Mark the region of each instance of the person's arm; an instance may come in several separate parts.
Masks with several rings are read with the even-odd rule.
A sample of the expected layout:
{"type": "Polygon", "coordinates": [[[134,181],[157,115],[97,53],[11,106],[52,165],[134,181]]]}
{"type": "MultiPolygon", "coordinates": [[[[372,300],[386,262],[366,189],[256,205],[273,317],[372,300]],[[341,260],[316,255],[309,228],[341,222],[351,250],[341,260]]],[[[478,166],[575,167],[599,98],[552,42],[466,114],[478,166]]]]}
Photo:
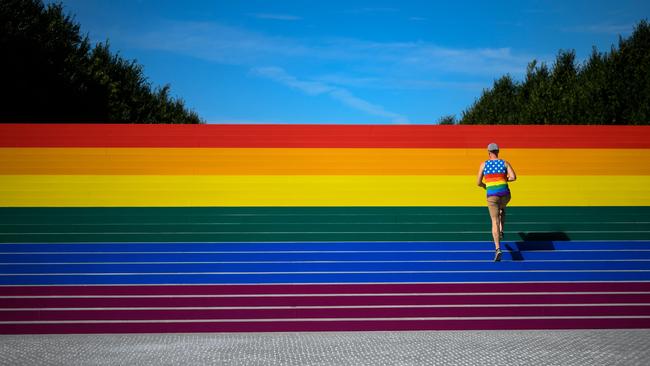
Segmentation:
{"type": "Polygon", "coordinates": [[[507,179],[510,183],[511,182],[516,180],[516,174],[514,170],[511,165],[507,162],[505,162],[507,170],[507,179]]]}
{"type": "Polygon", "coordinates": [[[483,188],[486,189],[486,186],[484,182],[483,181],[483,174],[485,163],[481,163],[481,164],[479,168],[477,179],[477,184],[478,186],[483,188]]]}

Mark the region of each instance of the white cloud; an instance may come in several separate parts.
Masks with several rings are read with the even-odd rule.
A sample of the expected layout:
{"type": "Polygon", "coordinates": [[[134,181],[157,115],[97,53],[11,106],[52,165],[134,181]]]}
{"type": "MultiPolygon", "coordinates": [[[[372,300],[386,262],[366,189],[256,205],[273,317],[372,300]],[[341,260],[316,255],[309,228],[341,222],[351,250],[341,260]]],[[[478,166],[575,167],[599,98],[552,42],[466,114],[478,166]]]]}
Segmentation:
{"type": "Polygon", "coordinates": [[[582,25],[559,28],[564,32],[581,33],[609,34],[617,35],[622,34],[627,34],[632,33],[635,25],[631,23],[625,24],[598,23],[600,24],[582,25]]]}
{"type": "Polygon", "coordinates": [[[211,118],[207,118],[207,124],[242,124],[249,125],[258,124],[256,125],[265,124],[263,125],[270,124],[274,125],[283,124],[302,124],[300,123],[296,123],[288,122],[285,120],[280,121],[264,120],[247,119],[224,117],[215,117],[211,118]]]}
{"type": "Polygon", "coordinates": [[[138,47],[149,49],[155,49],[184,54],[211,61],[228,64],[249,65],[263,62],[280,57],[307,57],[314,51],[307,46],[288,38],[269,36],[242,28],[211,22],[165,22],[149,32],[142,33],[138,36],[132,36],[124,40],[138,47]]]}
{"type": "MultiPolygon", "coordinates": [[[[214,124],[237,125],[241,124],[248,125],[288,125],[305,124],[308,122],[302,121],[293,121],[285,119],[281,120],[269,120],[265,119],[263,120],[240,118],[235,118],[218,116],[216,117],[206,117],[207,124],[214,124]]],[[[350,120],[344,120],[338,121],[328,120],[326,121],[322,121],[314,122],[319,124],[336,125],[349,124],[350,120]]],[[[375,124],[378,122],[370,120],[371,121],[355,121],[355,124],[375,124]]]]}
{"type": "Polygon", "coordinates": [[[250,70],[255,75],[264,77],[304,92],[310,95],[317,95],[332,92],[335,88],[320,82],[299,80],[295,77],[287,73],[284,69],[277,67],[256,67],[250,70]]]}
{"type": "Polygon", "coordinates": [[[536,57],[525,54],[515,54],[511,48],[449,48],[426,42],[417,41],[409,42],[377,42],[346,38],[296,38],[275,36],[215,22],[169,22],[159,26],[155,30],[124,40],[138,47],[170,51],[221,63],[251,66],[266,64],[279,64],[286,65],[292,62],[324,61],[347,70],[370,70],[370,74],[363,77],[389,78],[394,79],[406,78],[427,80],[453,76],[480,78],[490,81],[503,74],[523,75],[528,62],[536,57]]]}
{"type": "Polygon", "coordinates": [[[345,12],[345,13],[354,14],[369,14],[390,13],[394,13],[399,12],[399,9],[395,8],[387,7],[366,7],[364,8],[351,9],[346,11],[345,12]]]}
{"type": "Polygon", "coordinates": [[[355,88],[382,89],[418,90],[449,89],[468,90],[479,92],[486,87],[485,83],[466,81],[442,81],[433,79],[403,78],[377,77],[348,75],[341,73],[335,73],[331,74],[327,74],[314,77],[311,79],[334,85],[355,88]]]}
{"type": "Polygon", "coordinates": [[[248,14],[251,16],[260,19],[276,20],[287,21],[291,21],[302,20],[302,17],[286,14],[280,14],[260,13],[255,13],[251,14],[248,14]]]}
{"type": "Polygon", "coordinates": [[[264,77],[287,86],[301,91],[309,95],[318,95],[325,94],[338,101],[352,108],[370,115],[386,118],[397,124],[404,124],[409,123],[408,118],[397,113],[385,110],[382,106],[369,102],[354,95],[346,89],[317,81],[311,81],[301,80],[292,75],[288,74],[284,69],[277,67],[256,67],[251,69],[251,73],[258,76],[264,77]]]}
{"type": "Polygon", "coordinates": [[[359,76],[349,75],[341,73],[332,73],[328,74],[317,76],[312,79],[331,84],[342,86],[352,87],[357,88],[381,88],[384,79],[380,77],[363,76],[359,76]]]}
{"type": "Polygon", "coordinates": [[[374,104],[352,95],[348,90],[340,88],[336,88],[329,94],[334,98],[353,108],[369,114],[391,119],[394,123],[401,124],[408,124],[409,122],[408,118],[399,114],[385,110],[382,106],[374,104]]]}

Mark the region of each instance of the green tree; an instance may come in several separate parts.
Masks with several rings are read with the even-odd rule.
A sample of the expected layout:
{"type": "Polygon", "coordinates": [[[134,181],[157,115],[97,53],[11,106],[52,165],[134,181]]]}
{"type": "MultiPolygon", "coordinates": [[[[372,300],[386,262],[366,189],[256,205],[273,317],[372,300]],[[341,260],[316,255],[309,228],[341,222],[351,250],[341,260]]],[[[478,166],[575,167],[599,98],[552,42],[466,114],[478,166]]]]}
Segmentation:
{"type": "Polygon", "coordinates": [[[528,64],[525,82],[522,83],[519,95],[520,112],[519,117],[512,118],[513,123],[520,123],[543,124],[549,120],[548,111],[546,107],[546,102],[550,97],[549,92],[549,88],[551,81],[550,72],[546,64],[542,63],[538,66],[537,61],[534,60],[528,64]]]}
{"type": "Polygon", "coordinates": [[[456,116],[454,115],[446,115],[441,117],[440,117],[437,122],[437,124],[442,125],[453,125],[457,124],[456,116]]]}
{"type": "Polygon", "coordinates": [[[609,53],[600,53],[594,48],[590,58],[583,64],[577,64],[574,50],[559,52],[551,68],[534,60],[528,66],[525,79],[521,82],[514,81],[507,75],[497,80],[491,89],[484,90],[481,96],[466,110],[462,113],[460,124],[650,124],[650,26],[645,19],[637,24],[632,35],[626,39],[620,37],[618,48],[613,47],[609,53]]]}
{"type": "Polygon", "coordinates": [[[549,94],[550,96],[547,102],[550,106],[548,110],[548,120],[558,124],[570,124],[582,120],[577,112],[577,88],[576,79],[579,71],[575,64],[575,51],[561,51],[559,52],[551,74],[551,80],[549,94]]]}
{"type": "Polygon", "coordinates": [[[513,80],[509,74],[498,79],[491,90],[484,90],[480,99],[468,110],[463,112],[461,122],[467,124],[481,124],[485,123],[492,124],[504,124],[513,123],[518,113],[518,106],[519,91],[520,87],[513,80]]]}
{"type": "Polygon", "coordinates": [[[186,109],[182,100],[169,97],[169,85],[154,89],[145,76],[141,65],[112,53],[107,42],[91,46],[87,36],[81,36],[80,27],[70,16],[65,14],[61,4],[44,5],[41,0],[0,0],[0,73],[3,83],[2,107],[0,111],[0,122],[124,122],[147,123],[200,123],[202,119],[194,112],[186,109]]]}

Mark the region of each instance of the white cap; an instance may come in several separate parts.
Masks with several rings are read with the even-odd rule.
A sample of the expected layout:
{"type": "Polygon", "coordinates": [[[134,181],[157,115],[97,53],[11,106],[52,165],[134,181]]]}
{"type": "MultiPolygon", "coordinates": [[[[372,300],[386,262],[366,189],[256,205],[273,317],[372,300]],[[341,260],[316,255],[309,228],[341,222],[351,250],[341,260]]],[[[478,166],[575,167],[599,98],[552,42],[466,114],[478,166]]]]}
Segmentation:
{"type": "Polygon", "coordinates": [[[497,144],[495,143],[491,143],[487,146],[487,150],[491,152],[495,151],[499,151],[499,148],[497,144]]]}

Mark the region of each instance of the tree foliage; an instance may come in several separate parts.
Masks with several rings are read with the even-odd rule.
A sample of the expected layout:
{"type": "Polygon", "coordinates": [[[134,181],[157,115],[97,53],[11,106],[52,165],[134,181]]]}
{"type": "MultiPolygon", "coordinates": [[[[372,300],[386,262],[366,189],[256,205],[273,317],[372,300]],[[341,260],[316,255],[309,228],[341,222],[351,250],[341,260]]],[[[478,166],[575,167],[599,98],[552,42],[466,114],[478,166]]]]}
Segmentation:
{"type": "Polygon", "coordinates": [[[534,59],[528,66],[525,79],[519,83],[507,75],[497,80],[491,89],[484,90],[480,98],[469,108],[462,113],[461,124],[650,124],[650,26],[646,20],[642,20],[636,26],[632,35],[626,39],[619,37],[618,48],[612,47],[609,53],[601,53],[594,48],[590,57],[584,64],[577,64],[575,50],[561,50],[550,68],[544,63],[539,64],[534,59]]]}
{"type": "Polygon", "coordinates": [[[142,66],[111,52],[108,42],[100,43],[92,47],[87,36],[81,36],[80,27],[70,16],[65,14],[61,4],[44,5],[41,0],[0,0],[0,70],[3,91],[0,122],[102,122],[169,123],[202,123],[196,112],[186,110],[182,100],[170,97],[168,84],[161,88],[152,88],[143,72],[142,66]]]}
{"type": "Polygon", "coordinates": [[[457,124],[456,116],[454,115],[446,115],[441,117],[440,117],[437,122],[437,124],[442,125],[453,125],[457,124]]]}

